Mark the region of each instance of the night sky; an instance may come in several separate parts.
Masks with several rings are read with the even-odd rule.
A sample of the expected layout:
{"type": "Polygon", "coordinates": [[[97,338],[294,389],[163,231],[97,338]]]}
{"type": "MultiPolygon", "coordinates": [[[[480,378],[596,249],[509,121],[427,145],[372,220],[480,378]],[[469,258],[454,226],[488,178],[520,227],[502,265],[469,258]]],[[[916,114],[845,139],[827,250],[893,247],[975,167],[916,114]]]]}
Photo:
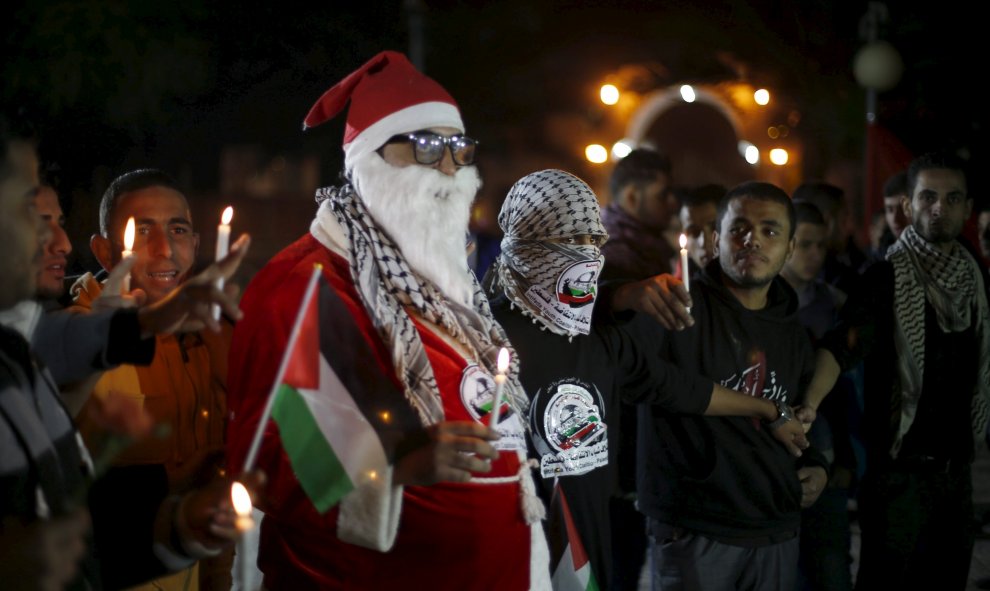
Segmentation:
{"type": "MultiPolygon", "coordinates": [[[[482,142],[483,199],[497,203],[510,179],[550,166],[572,171],[595,182],[608,173],[584,161],[578,139],[591,135],[606,115],[596,97],[599,84],[626,65],[646,65],[654,86],[745,77],[790,97],[802,110],[800,132],[810,146],[802,175],[820,178],[839,161],[862,161],[865,91],[853,79],[851,60],[863,43],[858,28],[867,3],[814,1],[636,2],[468,2],[388,2],[276,3],[230,2],[31,2],[8,11],[3,39],[4,83],[0,94],[6,113],[20,112],[39,129],[42,158],[55,166],[61,192],[72,207],[70,233],[80,252],[94,224],[93,205],[113,176],[140,166],[157,166],[174,173],[211,208],[219,193],[221,155],[228,146],[251,146],[260,155],[259,168],[311,158],[318,162],[320,184],[334,183],[341,164],[342,118],[303,134],[300,121],[322,92],[383,48],[409,52],[413,39],[409,6],[420,6],[423,67],[459,101],[469,133],[482,142]]],[[[986,56],[983,25],[961,1],[892,4],[880,34],[896,46],[907,67],[898,87],[879,95],[880,121],[912,152],[951,146],[970,156],[977,169],[985,168],[988,144],[979,71],[986,56]]],[[[308,197],[294,200],[290,235],[271,233],[270,240],[287,244],[314,207],[308,197]]]]}

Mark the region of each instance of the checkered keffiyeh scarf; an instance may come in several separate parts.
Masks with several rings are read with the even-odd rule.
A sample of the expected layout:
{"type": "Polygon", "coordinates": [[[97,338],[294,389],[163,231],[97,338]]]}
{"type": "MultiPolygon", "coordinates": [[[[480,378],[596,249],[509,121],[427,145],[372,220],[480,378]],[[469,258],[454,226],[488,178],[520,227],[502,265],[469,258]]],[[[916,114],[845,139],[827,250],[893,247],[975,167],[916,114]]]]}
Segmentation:
{"type": "MultiPolygon", "coordinates": [[[[598,247],[568,245],[547,241],[585,235],[608,237],[601,220],[598,200],[594,193],[584,181],[566,172],[551,169],[533,173],[522,178],[511,188],[503,204],[498,220],[504,234],[496,269],[498,281],[513,305],[540,324],[544,328],[558,334],[569,336],[588,333],[585,329],[577,330],[575,322],[564,327],[547,317],[546,311],[535,305],[528,294],[532,288],[542,288],[541,293],[554,294],[557,279],[568,266],[577,262],[602,260],[598,247]]],[[[566,314],[559,302],[554,301],[543,305],[559,307],[566,314]]],[[[590,318],[590,306],[586,313],[590,318]]]]}
{"type": "Polygon", "coordinates": [[[410,268],[395,243],[379,228],[349,184],[338,187],[330,187],[317,190],[317,201],[322,202],[317,218],[318,224],[328,207],[350,244],[351,274],[357,291],[376,329],[389,348],[396,373],[401,379],[406,397],[417,411],[424,426],[444,420],[443,407],[433,370],[418,332],[407,309],[412,309],[426,320],[439,326],[468,350],[475,361],[491,375],[496,375],[498,350],[505,346],[510,352],[510,364],[503,392],[518,413],[526,412],[528,400],[518,380],[518,360],[503,330],[492,316],[488,302],[476,280],[472,307],[462,305],[445,297],[435,285],[410,268]]]}
{"type": "Polygon", "coordinates": [[[896,458],[904,436],[913,424],[922,389],[925,366],[925,301],[934,308],[940,329],[944,332],[959,332],[973,326],[979,349],[978,373],[972,404],[972,425],[976,441],[982,441],[990,412],[990,318],[980,270],[976,261],[959,243],[954,244],[949,255],[936,248],[918,234],[912,226],[908,226],[895,244],[888,249],[887,257],[894,269],[895,346],[897,353],[897,370],[901,388],[901,412],[899,432],[890,453],[896,458]]]}

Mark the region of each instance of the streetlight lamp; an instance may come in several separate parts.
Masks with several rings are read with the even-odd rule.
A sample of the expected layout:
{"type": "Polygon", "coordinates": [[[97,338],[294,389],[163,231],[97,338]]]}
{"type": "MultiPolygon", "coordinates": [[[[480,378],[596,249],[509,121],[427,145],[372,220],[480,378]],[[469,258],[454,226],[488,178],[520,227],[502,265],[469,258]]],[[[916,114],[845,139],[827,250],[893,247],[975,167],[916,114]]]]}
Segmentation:
{"type": "Polygon", "coordinates": [[[893,45],[886,41],[880,40],[880,27],[889,20],[888,8],[881,2],[869,2],[867,10],[860,21],[860,37],[867,43],[854,55],[853,72],[858,83],[866,89],[866,129],[864,146],[863,213],[862,225],[865,229],[871,213],[878,198],[876,194],[878,183],[876,176],[879,163],[875,135],[878,116],[878,93],[895,88],[905,70],[903,60],[893,45]]]}

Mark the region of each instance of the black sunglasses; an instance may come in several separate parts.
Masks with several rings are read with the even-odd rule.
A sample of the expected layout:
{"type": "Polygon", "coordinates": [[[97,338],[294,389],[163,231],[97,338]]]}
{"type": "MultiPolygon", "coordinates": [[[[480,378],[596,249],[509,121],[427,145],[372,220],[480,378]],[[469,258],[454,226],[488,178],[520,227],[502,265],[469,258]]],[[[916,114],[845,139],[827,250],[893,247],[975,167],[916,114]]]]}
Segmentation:
{"type": "Polygon", "coordinates": [[[442,159],[445,148],[449,147],[454,163],[459,166],[466,166],[474,164],[477,141],[461,134],[456,134],[448,137],[429,131],[419,131],[410,133],[396,135],[389,139],[387,143],[406,142],[412,143],[414,155],[416,162],[423,165],[433,165],[442,159]]]}

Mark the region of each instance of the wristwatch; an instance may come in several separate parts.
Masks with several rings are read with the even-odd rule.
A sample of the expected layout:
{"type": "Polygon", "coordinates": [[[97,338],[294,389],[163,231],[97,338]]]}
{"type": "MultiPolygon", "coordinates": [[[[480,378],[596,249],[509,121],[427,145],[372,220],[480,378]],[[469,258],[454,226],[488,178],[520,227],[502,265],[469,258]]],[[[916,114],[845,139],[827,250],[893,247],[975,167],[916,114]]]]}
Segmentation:
{"type": "Polygon", "coordinates": [[[772,400],[778,413],[775,419],[771,421],[764,420],[763,422],[769,429],[774,430],[778,428],[788,421],[794,419],[793,413],[789,405],[784,400],[778,399],[772,400]]]}

